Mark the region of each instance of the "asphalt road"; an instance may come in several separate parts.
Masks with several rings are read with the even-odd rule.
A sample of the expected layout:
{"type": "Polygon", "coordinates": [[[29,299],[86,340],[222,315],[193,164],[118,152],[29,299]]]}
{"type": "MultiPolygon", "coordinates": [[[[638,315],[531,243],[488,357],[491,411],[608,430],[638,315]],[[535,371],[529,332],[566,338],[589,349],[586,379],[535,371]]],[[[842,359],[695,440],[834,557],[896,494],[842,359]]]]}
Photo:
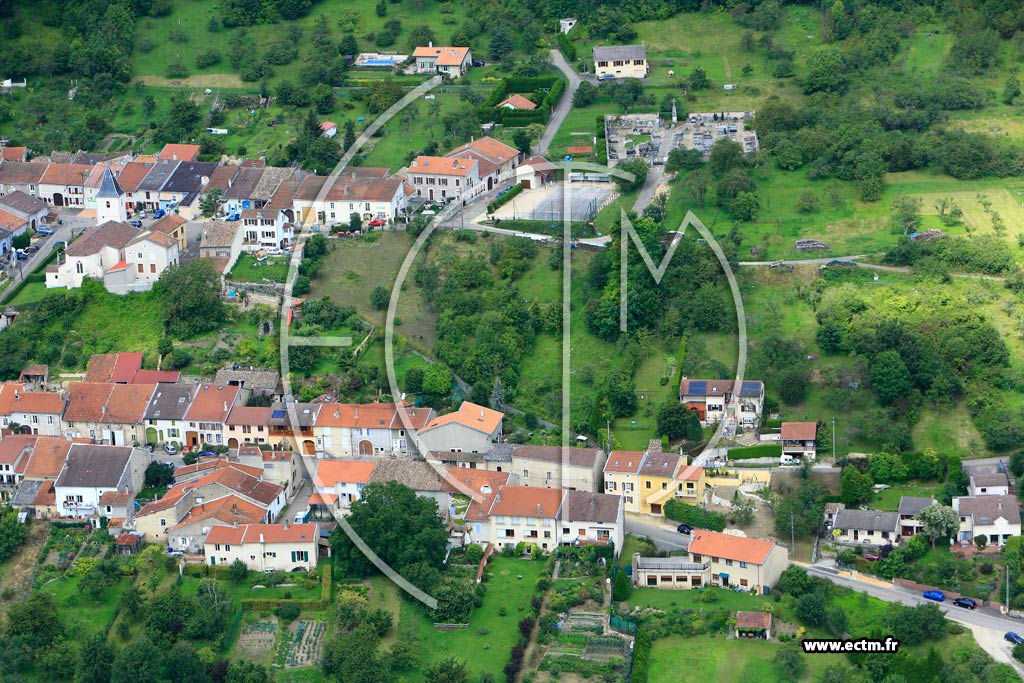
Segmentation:
{"type": "Polygon", "coordinates": [[[572,66],[568,64],[559,50],[551,50],[552,63],[567,77],[568,85],[559,102],[552,112],[544,132],[537,145],[537,154],[542,155],[546,154],[553,139],[572,107],[574,94],[582,81],[572,66]]]}
{"type": "Polygon", "coordinates": [[[624,529],[625,533],[643,537],[648,537],[652,539],[660,550],[669,551],[684,550],[688,548],[690,537],[676,531],[674,526],[660,524],[640,518],[634,515],[626,514],[624,529]]]}

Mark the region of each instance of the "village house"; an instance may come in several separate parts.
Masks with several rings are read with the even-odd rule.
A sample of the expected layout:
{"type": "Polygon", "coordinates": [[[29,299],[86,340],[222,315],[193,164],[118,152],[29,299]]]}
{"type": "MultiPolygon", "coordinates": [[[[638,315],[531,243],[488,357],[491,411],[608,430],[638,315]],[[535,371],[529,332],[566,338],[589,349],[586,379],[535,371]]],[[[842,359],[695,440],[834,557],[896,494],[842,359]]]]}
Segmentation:
{"type": "Polygon", "coordinates": [[[234,406],[239,394],[239,387],[228,385],[204,384],[199,386],[183,419],[187,424],[185,434],[185,447],[190,448],[201,448],[205,443],[217,446],[224,444],[224,424],[234,406]]]}
{"type": "Polygon", "coordinates": [[[419,74],[438,74],[448,78],[457,78],[465,74],[472,64],[472,55],[469,47],[433,46],[432,41],[428,46],[415,48],[413,55],[415,62],[415,71],[419,74]]]}
{"type": "Polygon", "coordinates": [[[749,638],[765,640],[771,640],[772,631],[773,613],[765,611],[755,612],[737,611],[735,621],[735,631],[738,638],[749,638]]]}
{"type": "Polygon", "coordinates": [[[162,233],[175,241],[178,245],[179,254],[187,251],[187,235],[185,226],[188,221],[183,217],[176,214],[168,214],[150,226],[149,230],[154,233],[162,233]]]}
{"type": "Polygon", "coordinates": [[[4,196],[12,192],[20,191],[32,197],[41,198],[40,187],[40,182],[49,164],[37,162],[18,163],[6,162],[0,165],[0,196],[4,196]]]}
{"type": "Polygon", "coordinates": [[[899,532],[900,536],[907,537],[920,533],[923,524],[915,517],[925,508],[937,502],[932,498],[904,496],[900,500],[898,507],[899,523],[899,532]]]}
{"type": "MultiPolygon", "coordinates": [[[[606,454],[600,449],[548,446],[538,446],[519,444],[500,443],[493,444],[482,460],[483,467],[491,471],[508,472],[514,477],[513,483],[522,486],[535,486],[560,489],[570,489],[593,492],[602,492],[601,483],[606,454]]],[[[445,461],[448,454],[439,453],[438,457],[445,461]]],[[[456,454],[455,459],[465,456],[456,454]]]]}
{"type": "Polygon", "coordinates": [[[311,204],[311,208],[327,224],[348,224],[352,214],[357,214],[363,222],[368,222],[376,219],[393,220],[401,216],[406,207],[406,189],[405,180],[399,176],[383,177],[365,177],[354,171],[347,170],[340,174],[324,178],[321,189],[311,204]]]}
{"type": "Polygon", "coordinates": [[[241,217],[243,234],[242,251],[252,252],[267,249],[287,249],[293,238],[293,228],[283,211],[270,209],[247,209],[242,212],[241,217]]]}
{"type": "Polygon", "coordinates": [[[66,438],[88,438],[96,442],[118,445],[145,443],[144,415],[158,385],[151,384],[133,384],[74,382],[67,384],[67,404],[62,418],[66,438]]]}
{"type": "Polygon", "coordinates": [[[735,380],[699,380],[683,377],[680,384],[679,397],[684,406],[696,412],[703,427],[725,420],[735,423],[744,428],[753,429],[759,427],[764,403],[764,384],[759,381],[745,381],[737,388],[735,380]]]}
{"type": "Polygon", "coordinates": [[[837,502],[829,502],[824,505],[823,518],[825,528],[830,532],[834,525],[836,517],[840,511],[845,509],[845,504],[837,502]]]}
{"type": "Polygon", "coordinates": [[[190,220],[199,216],[198,201],[203,190],[213,172],[219,167],[218,163],[193,161],[189,160],[178,164],[171,175],[160,189],[160,207],[169,213],[173,211],[185,219],[190,220]]]}
{"type": "Polygon", "coordinates": [[[290,498],[297,492],[302,480],[301,465],[297,454],[291,451],[271,450],[251,446],[239,446],[235,460],[240,464],[258,468],[262,472],[261,476],[263,480],[280,485],[284,487],[286,498],[290,498]]]}
{"type": "Polygon", "coordinates": [[[142,507],[135,516],[134,529],[144,533],[147,542],[164,544],[181,551],[194,553],[201,550],[203,541],[214,524],[273,523],[286,503],[284,488],[250,474],[253,469],[230,464],[197,477],[172,486],[163,497],[142,507]]]}
{"type": "Polygon", "coordinates": [[[485,136],[455,148],[446,154],[446,158],[460,159],[475,161],[480,184],[479,189],[484,192],[484,185],[488,191],[501,183],[514,181],[518,165],[522,156],[519,150],[488,136],[485,136]]]}
{"type": "Polygon", "coordinates": [[[628,45],[624,46],[594,47],[593,52],[594,73],[599,80],[605,77],[643,79],[649,74],[649,67],[646,57],[646,48],[642,45],[628,45]]]}
{"type": "Polygon", "coordinates": [[[17,433],[50,436],[60,436],[63,432],[62,416],[64,411],[64,393],[35,391],[26,391],[25,384],[17,382],[4,382],[0,387],[0,425],[6,429],[11,429],[14,425],[18,426],[17,433]]]}
{"type": "Polygon", "coordinates": [[[516,168],[516,182],[520,183],[524,189],[541,188],[555,180],[558,167],[541,156],[532,156],[520,163],[516,168]]]}
{"type": "Polygon", "coordinates": [[[196,161],[200,155],[201,149],[201,145],[189,144],[167,143],[158,155],[159,159],[175,161],[196,161]]]}
{"type": "Polygon", "coordinates": [[[255,208],[255,202],[254,196],[265,171],[265,167],[259,166],[243,166],[238,168],[224,193],[224,210],[228,213],[241,213],[244,209],[255,208]]]}
{"type": "Polygon", "coordinates": [[[143,354],[140,352],[121,352],[112,354],[93,354],[88,360],[85,382],[100,383],[140,384],[175,383],[180,377],[180,372],[175,370],[142,370],[143,354]]]}
{"type": "Polygon", "coordinates": [[[816,446],[817,424],[813,422],[782,422],[781,427],[781,436],[782,458],[801,461],[806,458],[813,462],[816,458],[816,446]]]}
{"type": "Polygon", "coordinates": [[[46,266],[46,286],[50,288],[63,287],[69,289],[80,287],[86,276],[101,281],[105,289],[116,294],[149,290],[166,268],[177,263],[179,256],[177,243],[162,234],[136,228],[126,223],[109,221],[98,227],[88,231],[81,237],[67,246],[62,261],[46,266]]]}
{"type": "MultiPolygon", "coordinates": [[[[314,452],[320,457],[345,457],[379,455],[417,455],[415,439],[417,432],[425,427],[434,417],[434,411],[429,408],[416,408],[408,406],[402,411],[395,403],[344,404],[330,402],[321,404],[314,422],[313,432],[315,441],[314,452]],[[409,422],[403,419],[403,412],[409,422]]],[[[309,454],[307,445],[304,441],[303,452],[309,454]]]]}
{"type": "Polygon", "coordinates": [[[640,482],[639,491],[639,513],[660,515],[665,502],[674,498],[676,492],[675,477],[678,470],[685,462],[685,458],[679,455],[670,453],[656,453],[648,451],[645,456],[638,472],[640,482]]]}
{"type": "Polygon", "coordinates": [[[193,394],[196,390],[195,385],[177,384],[159,384],[145,411],[145,441],[150,444],[171,443],[179,447],[184,443],[185,415],[191,404],[193,394]]]}
{"type": "Polygon", "coordinates": [[[130,217],[140,210],[153,208],[153,197],[152,192],[140,191],[139,186],[149,173],[152,168],[153,164],[134,161],[126,164],[120,170],[116,178],[118,185],[123,192],[121,199],[128,215],[130,217]]]}
{"type": "Polygon", "coordinates": [[[504,485],[493,494],[471,502],[466,519],[472,542],[482,544],[493,543],[500,547],[515,547],[522,542],[542,550],[549,550],[562,545],[613,545],[617,556],[622,546],[624,519],[623,503],[620,497],[606,494],[543,488],[504,485]]]}
{"type": "MultiPolygon", "coordinates": [[[[39,199],[19,190],[16,190],[0,196],[0,213],[9,214],[24,227],[20,230],[12,230],[14,235],[20,234],[26,227],[34,230],[38,227],[47,224],[48,220],[49,207],[39,199]]],[[[7,226],[9,219],[0,219],[0,226],[7,226]]]]}
{"type": "Polygon", "coordinates": [[[39,181],[38,197],[51,206],[59,207],[84,208],[85,204],[84,185],[92,169],[89,165],[77,164],[50,163],[39,181]]]}
{"type": "Polygon", "coordinates": [[[524,96],[519,94],[512,94],[495,107],[504,108],[515,110],[520,110],[529,111],[537,108],[536,104],[524,96]]]}
{"type": "MultiPolygon", "coordinates": [[[[42,519],[48,519],[60,516],[56,503],[54,484],[63,469],[73,442],[61,437],[39,436],[41,437],[24,437],[31,440],[28,457],[19,460],[16,471],[19,483],[10,502],[13,507],[30,515],[42,519]]],[[[1,449],[13,437],[7,437],[0,444],[1,449]]]]}
{"type": "Polygon", "coordinates": [[[348,508],[361,497],[361,492],[368,483],[375,467],[375,462],[368,460],[318,460],[313,480],[314,493],[310,498],[310,505],[330,514],[348,508]]]}
{"type": "Polygon", "coordinates": [[[900,521],[898,512],[893,512],[873,510],[865,510],[843,509],[838,512],[834,521],[832,534],[835,541],[840,544],[879,547],[890,544],[896,544],[899,540],[899,533],[900,521]]]}
{"type": "Polygon", "coordinates": [[[0,440],[0,503],[9,503],[14,491],[25,477],[19,471],[23,471],[25,463],[31,458],[32,449],[36,441],[36,437],[25,435],[12,435],[0,440]]]}
{"type": "Polygon", "coordinates": [[[329,121],[325,121],[320,124],[321,135],[326,138],[334,138],[337,134],[337,123],[329,121]]]}
{"type": "Polygon", "coordinates": [[[239,222],[219,221],[206,221],[200,225],[200,246],[199,253],[200,257],[211,259],[216,270],[222,274],[230,270],[242,252],[242,244],[244,235],[239,222]]]}
{"type": "Polygon", "coordinates": [[[622,496],[624,503],[624,509],[628,512],[640,512],[640,498],[643,494],[640,488],[640,481],[639,472],[647,453],[643,451],[612,451],[608,456],[604,468],[604,484],[606,493],[622,496]]]}
{"type": "Polygon", "coordinates": [[[970,497],[956,497],[952,499],[952,506],[957,512],[960,518],[960,526],[958,540],[962,543],[974,543],[979,536],[985,536],[988,545],[1002,547],[1010,537],[1021,535],[1021,513],[1019,501],[1015,495],[983,495],[970,497]]]}
{"type": "Polygon", "coordinates": [[[144,449],[122,446],[88,445],[75,443],[69,450],[66,462],[54,484],[54,489],[60,514],[65,517],[88,518],[103,516],[100,498],[109,491],[133,494],[141,489],[144,483],[145,470],[150,461],[149,453],[144,449]]]}
{"type": "Polygon", "coordinates": [[[28,148],[23,146],[8,146],[0,146],[0,161],[7,162],[24,162],[28,160],[28,148]]]}
{"type": "Polygon", "coordinates": [[[501,440],[503,413],[464,400],[458,411],[433,418],[417,434],[420,452],[425,453],[484,453],[488,452],[493,444],[501,440]]]}
{"type": "Polygon", "coordinates": [[[275,400],[271,406],[271,414],[268,424],[268,443],[276,449],[281,448],[303,453],[307,455],[315,455],[315,439],[314,424],[322,404],[316,403],[304,403],[292,401],[275,400]]]}
{"type": "Polygon", "coordinates": [[[224,421],[222,442],[227,444],[230,449],[234,449],[244,445],[261,444],[268,444],[269,430],[269,423],[273,411],[270,406],[263,407],[247,406],[239,404],[233,406],[224,421]]]}
{"type": "Polygon", "coordinates": [[[284,524],[244,524],[237,526],[216,525],[212,527],[204,541],[204,553],[210,566],[231,564],[239,559],[252,571],[266,572],[273,571],[289,572],[300,570],[313,570],[317,565],[320,533],[319,526],[314,523],[288,525],[286,521],[284,524]]]}
{"type": "Polygon", "coordinates": [[[973,473],[969,475],[968,496],[979,496],[992,495],[1005,496],[1010,494],[1009,481],[1005,472],[997,472],[993,473],[973,473]]]}
{"type": "Polygon", "coordinates": [[[430,201],[444,201],[450,199],[468,199],[487,189],[480,185],[481,179],[480,167],[476,160],[419,155],[411,162],[407,171],[407,178],[418,196],[430,201]]]}
{"type": "Polygon", "coordinates": [[[181,484],[196,480],[220,469],[231,468],[255,478],[262,478],[263,472],[262,467],[243,464],[238,459],[232,459],[226,456],[216,456],[212,457],[197,457],[196,462],[190,465],[184,465],[175,469],[174,474],[175,484],[181,484]]]}
{"type": "Polygon", "coordinates": [[[453,512],[453,485],[446,480],[447,469],[439,465],[417,460],[393,458],[378,458],[367,483],[385,484],[395,482],[411,489],[421,498],[429,498],[437,504],[439,514],[447,520],[453,512]]]}
{"type": "MultiPolygon", "coordinates": [[[[633,577],[634,585],[650,587],[684,589],[711,586],[748,590],[756,594],[762,594],[774,587],[779,578],[788,565],[788,549],[770,540],[750,538],[705,530],[694,530],[687,555],[669,559],[679,563],[674,567],[657,567],[634,568],[633,577]]],[[[633,558],[636,567],[640,558],[636,553],[633,558]]]]}

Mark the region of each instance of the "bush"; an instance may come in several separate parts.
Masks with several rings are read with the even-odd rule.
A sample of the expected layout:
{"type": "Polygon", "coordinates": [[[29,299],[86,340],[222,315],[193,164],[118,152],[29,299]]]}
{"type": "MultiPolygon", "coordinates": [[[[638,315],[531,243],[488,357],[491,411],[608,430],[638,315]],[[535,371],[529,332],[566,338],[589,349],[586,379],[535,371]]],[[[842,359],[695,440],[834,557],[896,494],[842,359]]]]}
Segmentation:
{"type": "Polygon", "coordinates": [[[492,213],[502,206],[510,201],[524,189],[521,183],[516,183],[510,190],[493,202],[487,205],[487,212],[492,213]]]}
{"type": "Polygon", "coordinates": [[[723,514],[707,510],[675,500],[669,500],[664,507],[664,514],[666,518],[679,522],[687,523],[694,527],[707,529],[720,532],[725,528],[726,519],[723,514]]]}
{"type": "Polygon", "coordinates": [[[727,456],[730,459],[735,460],[759,458],[771,457],[778,458],[782,452],[781,444],[761,444],[753,446],[729,449],[727,456]]]}
{"type": "Polygon", "coordinates": [[[293,620],[298,617],[301,611],[299,607],[295,603],[282,602],[277,609],[277,616],[284,622],[289,623],[293,620]]]}

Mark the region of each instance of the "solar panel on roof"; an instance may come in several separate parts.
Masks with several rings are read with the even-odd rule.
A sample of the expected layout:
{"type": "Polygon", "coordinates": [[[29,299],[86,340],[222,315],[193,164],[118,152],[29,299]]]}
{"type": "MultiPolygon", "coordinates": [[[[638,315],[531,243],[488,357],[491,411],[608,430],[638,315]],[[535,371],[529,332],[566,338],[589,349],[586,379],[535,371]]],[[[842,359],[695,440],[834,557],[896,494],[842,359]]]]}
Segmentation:
{"type": "Polygon", "coordinates": [[[286,416],[286,411],[282,410],[275,410],[272,414],[272,418],[278,419],[283,418],[286,416]]]}
{"type": "Polygon", "coordinates": [[[741,392],[741,396],[758,396],[760,393],[760,386],[758,382],[743,382],[741,392]]]}
{"type": "Polygon", "coordinates": [[[688,393],[700,395],[701,394],[705,394],[707,390],[707,381],[690,381],[688,393]]]}

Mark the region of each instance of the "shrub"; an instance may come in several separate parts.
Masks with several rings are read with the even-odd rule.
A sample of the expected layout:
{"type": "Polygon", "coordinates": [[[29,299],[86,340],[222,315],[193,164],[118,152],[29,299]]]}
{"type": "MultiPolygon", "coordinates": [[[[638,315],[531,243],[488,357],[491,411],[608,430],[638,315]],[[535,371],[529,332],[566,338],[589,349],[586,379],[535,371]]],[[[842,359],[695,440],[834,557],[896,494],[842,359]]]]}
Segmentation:
{"type": "Polygon", "coordinates": [[[293,603],[283,602],[277,607],[277,616],[284,622],[288,623],[298,617],[301,611],[298,605],[293,603]]]}

